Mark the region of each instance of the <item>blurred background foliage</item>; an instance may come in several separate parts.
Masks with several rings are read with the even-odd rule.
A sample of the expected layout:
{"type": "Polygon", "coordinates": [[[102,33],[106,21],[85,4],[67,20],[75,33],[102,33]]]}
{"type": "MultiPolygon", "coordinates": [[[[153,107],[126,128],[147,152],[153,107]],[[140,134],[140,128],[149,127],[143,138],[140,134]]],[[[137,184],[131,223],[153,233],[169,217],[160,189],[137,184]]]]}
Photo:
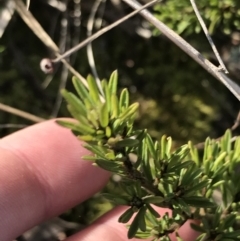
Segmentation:
{"type": "MultiPolygon", "coordinates": [[[[200,1],[196,1],[199,10],[204,18],[206,24],[211,35],[212,33],[220,32],[226,34],[231,34],[233,29],[240,29],[240,2],[236,0],[202,0],[200,1]]],[[[201,32],[201,28],[195,16],[194,11],[190,3],[190,0],[184,0],[180,1],[176,0],[169,0],[157,5],[154,9],[156,12],[156,16],[162,21],[167,24],[178,33],[184,33],[188,35],[201,32]]]]}
{"type": "MultiPolygon", "coordinates": [[[[222,84],[211,76],[165,37],[138,15],[105,34],[93,42],[93,49],[98,75],[102,78],[108,78],[113,70],[118,69],[120,77],[120,89],[127,87],[131,94],[132,101],[140,101],[140,109],[136,125],[140,128],[148,128],[154,137],[159,138],[163,133],[172,136],[178,146],[190,139],[195,143],[201,142],[208,136],[217,137],[223,134],[226,129],[232,126],[239,110],[239,103],[222,84]]],[[[60,104],[59,89],[65,86],[72,91],[71,76],[63,66],[58,65],[53,75],[47,76],[40,70],[39,65],[42,58],[49,57],[54,57],[41,41],[37,38],[15,12],[7,21],[4,14],[10,6],[10,0],[0,2],[0,24],[2,32],[0,40],[0,102],[25,111],[46,119],[61,116],[69,116],[64,103],[60,104]]],[[[63,52],[87,37],[86,27],[95,1],[91,0],[40,0],[31,2],[30,10],[35,17],[63,52]]],[[[233,79],[240,85],[240,0],[202,0],[197,2],[201,14],[205,21],[233,79]]],[[[185,39],[214,63],[218,64],[188,0],[167,0],[156,5],[152,10],[155,15],[172,29],[182,35],[185,39]]],[[[94,21],[94,31],[113,22],[133,10],[119,0],[102,0],[94,21]]],[[[93,220],[111,206],[102,207],[103,200],[99,196],[66,213],[63,217],[68,220],[77,221],[86,224],[93,220]]],[[[6,124],[17,124],[30,125],[32,122],[0,110],[0,137],[16,131],[16,128],[7,128],[6,124]]],[[[85,48],[70,57],[69,61],[84,77],[91,73],[85,48]]],[[[107,189],[112,189],[112,182],[107,189]]],[[[141,3],[149,2],[145,0],[141,3]]]]}

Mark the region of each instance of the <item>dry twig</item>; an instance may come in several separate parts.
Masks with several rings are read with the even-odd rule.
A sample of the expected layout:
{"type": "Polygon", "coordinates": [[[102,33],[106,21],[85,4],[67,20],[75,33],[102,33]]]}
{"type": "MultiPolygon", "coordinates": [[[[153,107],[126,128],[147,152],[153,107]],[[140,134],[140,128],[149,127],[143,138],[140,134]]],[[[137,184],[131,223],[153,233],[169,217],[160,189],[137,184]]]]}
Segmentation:
{"type": "Polygon", "coordinates": [[[73,53],[79,50],[96,39],[102,35],[120,24],[125,21],[147,8],[158,2],[158,0],[154,0],[140,7],[131,13],[125,16],[117,21],[106,27],[100,30],[83,41],[76,46],[71,49],[67,51],[63,54],[56,58],[52,60],[51,61],[55,63],[56,62],[62,61],[62,59],[66,58],[72,54],[73,53]]]}
{"type": "Polygon", "coordinates": [[[45,119],[39,117],[28,113],[23,111],[9,106],[4,104],[0,103],[0,110],[6,111],[7,112],[24,118],[34,122],[41,122],[45,120],[45,119]]]}
{"type": "MultiPolygon", "coordinates": [[[[27,11],[26,7],[22,1],[23,0],[14,0],[15,2],[15,6],[16,10],[23,20],[33,32],[47,47],[53,51],[56,56],[60,56],[59,49],[57,46],[51,38],[45,31],[31,13],[30,11],[27,11]]],[[[86,86],[87,86],[87,82],[85,78],[78,73],[65,59],[61,59],[61,62],[67,67],[69,71],[79,79],[80,79],[82,83],[86,86]]]]}
{"type": "MultiPolygon", "coordinates": [[[[92,45],[90,42],[87,46],[87,51],[88,61],[94,77],[98,86],[98,88],[103,97],[104,96],[104,92],[103,92],[101,84],[97,71],[95,63],[94,56],[93,52],[92,45]]],[[[90,35],[91,37],[93,28],[95,16],[100,5],[104,0],[96,0],[92,8],[91,13],[88,20],[87,27],[87,33],[89,37],[90,35]]]]}
{"type": "Polygon", "coordinates": [[[227,74],[228,72],[225,65],[224,64],[216,47],[211,37],[203,20],[199,12],[196,4],[194,0],[190,0],[191,3],[197,17],[201,26],[202,26],[202,28],[209,42],[216,57],[219,62],[220,66],[225,73],[227,74]]]}

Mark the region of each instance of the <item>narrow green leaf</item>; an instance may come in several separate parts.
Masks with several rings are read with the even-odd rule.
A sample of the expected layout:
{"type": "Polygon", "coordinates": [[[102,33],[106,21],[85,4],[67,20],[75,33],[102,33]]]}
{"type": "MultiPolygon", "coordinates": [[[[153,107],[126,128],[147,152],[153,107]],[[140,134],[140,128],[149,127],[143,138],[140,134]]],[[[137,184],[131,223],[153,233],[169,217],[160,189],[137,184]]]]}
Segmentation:
{"type": "MultiPolygon", "coordinates": [[[[236,215],[232,214],[230,214],[228,215],[224,218],[222,228],[227,229],[232,227],[236,221],[236,215]]],[[[239,234],[240,236],[240,233],[239,234]]]]}
{"type": "Polygon", "coordinates": [[[234,152],[233,159],[238,159],[240,155],[240,137],[238,136],[235,141],[234,146],[234,152]]]}
{"type": "Polygon", "coordinates": [[[139,103],[135,103],[131,105],[124,111],[124,112],[120,114],[119,119],[123,120],[121,121],[125,121],[127,120],[135,114],[136,114],[137,111],[139,107],[139,103]]]}
{"type": "Polygon", "coordinates": [[[85,155],[81,157],[85,160],[94,161],[97,159],[98,159],[98,157],[91,155],[93,156],[85,155]]]}
{"type": "Polygon", "coordinates": [[[174,172],[172,171],[179,172],[181,169],[189,167],[193,164],[194,164],[193,161],[185,161],[181,163],[180,161],[182,160],[179,160],[179,164],[173,165],[169,168],[167,168],[168,172],[174,172]]]}
{"type": "Polygon", "coordinates": [[[90,144],[92,145],[88,144],[84,144],[83,146],[90,151],[95,154],[99,157],[103,159],[105,159],[105,154],[103,150],[101,150],[99,146],[94,145],[90,144]]]}
{"type": "Polygon", "coordinates": [[[200,164],[199,159],[198,151],[196,147],[195,147],[191,141],[189,141],[188,144],[188,146],[190,150],[191,159],[198,165],[200,164]]]}
{"type": "Polygon", "coordinates": [[[190,223],[191,228],[198,232],[202,233],[206,233],[206,230],[202,227],[193,223],[190,223]]]}
{"type": "Polygon", "coordinates": [[[100,120],[100,125],[104,128],[108,126],[109,122],[109,115],[106,101],[102,106],[100,111],[99,122],[100,120]]]}
{"type": "Polygon", "coordinates": [[[205,180],[203,181],[184,191],[184,195],[189,195],[191,193],[196,193],[198,191],[202,190],[202,189],[207,187],[210,182],[209,180],[205,180]]]}
{"type": "Polygon", "coordinates": [[[138,139],[140,143],[145,137],[147,132],[147,131],[145,128],[144,130],[140,130],[138,134],[137,135],[136,139],[138,139]]]}
{"type": "Polygon", "coordinates": [[[129,201],[127,197],[119,196],[115,194],[103,193],[102,196],[112,202],[117,205],[123,205],[127,206],[129,205],[129,201]]]}
{"type": "Polygon", "coordinates": [[[88,99],[91,104],[93,104],[91,99],[89,95],[89,93],[85,86],[81,83],[81,81],[74,76],[72,79],[73,84],[79,96],[82,100],[87,99],[88,99]]]}
{"type": "Polygon", "coordinates": [[[154,160],[153,158],[149,158],[149,165],[151,173],[151,175],[153,179],[153,181],[156,177],[159,169],[156,168],[161,166],[159,165],[154,164],[157,163],[159,164],[158,161],[154,160]]]}
{"type": "Polygon", "coordinates": [[[115,203],[117,205],[122,205],[126,206],[129,205],[129,201],[123,198],[118,197],[114,197],[111,201],[115,203]]]}
{"type": "Polygon", "coordinates": [[[118,222],[122,223],[126,223],[130,220],[134,213],[133,209],[131,208],[128,209],[119,217],[118,222]]]}
{"type": "Polygon", "coordinates": [[[128,139],[124,139],[120,141],[119,140],[116,144],[116,147],[122,148],[127,147],[133,147],[138,145],[139,143],[140,142],[136,139],[126,138],[128,139]]]}
{"type": "Polygon", "coordinates": [[[140,227],[139,226],[140,221],[141,223],[140,218],[142,218],[142,216],[137,216],[139,215],[139,211],[136,216],[135,216],[133,221],[130,225],[128,232],[128,238],[130,239],[134,237],[136,235],[137,231],[140,227]]]}
{"type": "Polygon", "coordinates": [[[143,139],[142,144],[141,146],[141,143],[138,147],[138,151],[142,151],[138,154],[140,154],[142,169],[146,177],[149,181],[152,181],[153,179],[151,168],[149,160],[150,157],[149,156],[148,148],[146,144],[146,139],[143,139]]]}
{"type": "Polygon", "coordinates": [[[160,150],[160,158],[163,160],[165,157],[165,155],[167,151],[166,149],[167,147],[166,135],[163,135],[161,139],[160,150]]]}
{"type": "Polygon", "coordinates": [[[119,184],[120,188],[124,191],[124,193],[128,194],[131,198],[132,197],[136,195],[135,184],[136,183],[129,184],[131,183],[127,183],[121,182],[119,184]]]}
{"type": "Polygon", "coordinates": [[[94,127],[96,129],[100,128],[99,127],[99,116],[96,110],[90,110],[89,112],[88,110],[87,117],[89,121],[94,127]]]}
{"type": "Polygon", "coordinates": [[[116,95],[117,91],[118,77],[118,73],[116,69],[111,75],[109,81],[108,86],[110,93],[110,95],[116,95]]]}
{"type": "Polygon", "coordinates": [[[127,89],[125,89],[127,88],[123,89],[120,95],[119,107],[120,111],[121,112],[122,112],[126,109],[128,108],[129,104],[129,93],[127,89]]]}
{"type": "Polygon", "coordinates": [[[235,241],[237,237],[239,241],[240,231],[240,230],[237,230],[235,231],[223,234],[224,238],[224,239],[221,240],[226,240],[228,238],[236,238],[234,239],[235,241]]]}
{"type": "Polygon", "coordinates": [[[217,182],[216,182],[210,187],[213,189],[215,189],[226,182],[226,180],[222,180],[217,182]]]}
{"type": "Polygon", "coordinates": [[[219,205],[216,209],[215,211],[214,209],[214,215],[211,222],[211,227],[218,227],[219,229],[220,219],[221,221],[221,216],[223,212],[223,211],[219,205]]]}
{"type": "MultiPolygon", "coordinates": [[[[177,204],[181,206],[181,210],[185,212],[186,214],[190,216],[191,215],[191,211],[189,206],[183,199],[179,197],[179,198],[176,199],[176,204],[177,204]]],[[[172,202],[175,200],[173,199],[170,201],[172,202]]]]}
{"type": "Polygon", "coordinates": [[[195,240],[198,241],[204,241],[208,238],[208,234],[206,233],[202,233],[204,234],[199,235],[197,239],[195,240]]]}
{"type": "Polygon", "coordinates": [[[111,152],[110,152],[105,155],[106,159],[111,160],[115,160],[116,158],[116,157],[113,151],[111,152]]]}
{"type": "Polygon", "coordinates": [[[92,100],[87,99],[89,98],[84,98],[83,101],[87,111],[87,113],[93,109],[94,109],[95,105],[92,101],[92,100]]]}
{"type": "Polygon", "coordinates": [[[145,206],[141,207],[136,216],[136,217],[138,220],[138,225],[140,230],[144,232],[146,231],[146,225],[145,216],[147,209],[147,208],[148,207],[145,206]]]}
{"type": "Polygon", "coordinates": [[[79,139],[83,141],[89,142],[95,140],[95,138],[93,136],[89,135],[79,135],[78,138],[79,139]]]}
{"type": "Polygon", "coordinates": [[[111,172],[118,173],[118,171],[122,170],[123,168],[122,169],[121,164],[116,162],[117,161],[112,161],[99,159],[94,162],[100,167],[106,170],[111,172]]]}
{"type": "Polygon", "coordinates": [[[209,156],[209,153],[211,156],[212,148],[211,141],[209,137],[205,140],[204,147],[203,162],[203,163],[207,162],[205,161],[208,160],[209,156]]]}
{"type": "MultiPolygon", "coordinates": [[[[148,227],[146,232],[137,232],[135,236],[135,238],[140,239],[144,239],[144,240],[148,239],[152,237],[151,231],[150,227],[149,229],[148,227]]],[[[151,241],[159,241],[156,239],[151,239],[151,241]]]]}
{"type": "Polygon", "coordinates": [[[77,112],[78,112],[83,115],[86,116],[86,108],[77,96],[72,93],[69,92],[64,89],[60,91],[62,95],[66,100],[70,106],[72,106],[73,109],[77,112]]]}
{"type": "Polygon", "coordinates": [[[108,125],[105,129],[105,134],[107,138],[111,137],[112,133],[112,131],[110,127],[108,125]]]}
{"type": "Polygon", "coordinates": [[[184,239],[180,237],[181,236],[177,233],[179,232],[176,232],[176,237],[177,241],[184,241],[184,239]]]}
{"type": "Polygon", "coordinates": [[[74,123],[69,121],[57,120],[56,122],[59,124],[72,130],[75,131],[79,132],[79,133],[84,135],[87,134],[94,134],[95,132],[95,130],[88,126],[81,123],[74,123]]]}
{"type": "Polygon", "coordinates": [[[92,77],[94,76],[88,75],[87,80],[89,88],[89,93],[92,99],[95,103],[99,103],[100,101],[100,99],[98,87],[96,83],[96,80],[92,77]]]}
{"type": "Polygon", "coordinates": [[[161,137],[160,146],[160,153],[159,153],[161,160],[165,159],[166,157],[169,158],[171,154],[172,142],[172,138],[170,137],[167,138],[166,135],[164,135],[161,137]]]}
{"type": "MultiPolygon", "coordinates": [[[[159,163],[159,155],[160,145],[159,141],[155,141],[154,146],[154,147],[156,153],[156,157],[154,161],[155,161],[155,165],[158,165],[159,163]]],[[[158,169],[160,169],[160,166],[157,166],[158,169]]]]}
{"type": "Polygon", "coordinates": [[[104,130],[97,130],[96,133],[98,135],[104,135],[105,134],[104,130]]]}
{"type": "Polygon", "coordinates": [[[212,170],[216,170],[219,166],[219,165],[223,165],[223,163],[221,163],[227,155],[227,152],[224,152],[220,154],[214,162],[212,169],[212,170]]]}
{"type": "Polygon", "coordinates": [[[79,111],[78,111],[71,105],[67,105],[67,108],[69,112],[72,116],[73,118],[77,120],[81,123],[82,123],[86,125],[91,125],[87,119],[85,115],[84,115],[79,111]]]}
{"type": "Polygon", "coordinates": [[[147,203],[146,206],[149,211],[155,218],[159,218],[160,216],[160,215],[151,205],[147,203]]]}
{"type": "Polygon", "coordinates": [[[145,204],[146,203],[155,204],[160,204],[164,202],[164,197],[158,196],[150,196],[145,198],[144,199],[145,204]]]}
{"type": "Polygon", "coordinates": [[[187,170],[187,173],[185,173],[182,179],[181,184],[184,185],[188,185],[195,179],[200,178],[198,177],[202,175],[202,170],[200,168],[196,168],[196,166],[195,165],[191,165],[187,170]]]}
{"type": "Polygon", "coordinates": [[[157,151],[155,150],[154,143],[151,137],[147,132],[146,134],[146,143],[148,147],[150,153],[152,157],[156,160],[157,160],[157,151]]]}
{"type": "Polygon", "coordinates": [[[118,117],[119,113],[118,97],[114,94],[112,95],[111,96],[111,119],[116,118],[118,117]]]}
{"type": "Polygon", "coordinates": [[[219,143],[218,145],[217,141],[213,140],[212,143],[212,151],[211,155],[214,159],[215,158],[219,155],[220,150],[219,149],[219,143]]]}
{"type": "Polygon", "coordinates": [[[228,129],[225,133],[223,137],[221,139],[221,147],[222,151],[224,151],[228,153],[231,151],[231,141],[232,135],[230,130],[228,129]]]}
{"type": "Polygon", "coordinates": [[[167,137],[166,141],[168,142],[166,142],[165,155],[168,157],[170,157],[172,145],[172,138],[171,137],[167,137]]]}
{"type": "Polygon", "coordinates": [[[183,162],[183,159],[188,155],[189,151],[189,150],[187,146],[188,145],[184,145],[177,149],[171,157],[168,164],[168,169],[169,173],[171,169],[172,172],[172,170],[177,168],[178,169],[184,168],[184,167],[187,163],[190,164],[194,164],[194,162],[193,161],[189,161],[183,162]]]}
{"type": "Polygon", "coordinates": [[[136,181],[134,186],[135,192],[136,195],[140,197],[142,194],[142,189],[140,181],[136,181]]]}
{"type": "Polygon", "coordinates": [[[110,114],[111,108],[111,97],[110,90],[109,90],[107,81],[104,79],[102,82],[102,86],[105,97],[105,101],[107,105],[108,111],[110,114]]]}
{"type": "Polygon", "coordinates": [[[113,131],[115,134],[119,133],[119,131],[121,128],[123,123],[122,120],[117,119],[113,122],[112,129],[113,127],[113,131]]]}
{"type": "Polygon", "coordinates": [[[187,204],[191,206],[196,207],[211,208],[216,207],[216,204],[212,203],[209,199],[203,197],[197,196],[191,196],[189,197],[182,197],[182,198],[187,204]]]}
{"type": "MultiPolygon", "coordinates": [[[[150,209],[149,208],[149,212],[146,212],[146,217],[145,215],[147,223],[149,222],[154,226],[158,226],[159,223],[157,218],[162,217],[151,207],[154,211],[154,213],[156,213],[157,216],[155,216],[155,214],[152,213],[150,209]]],[[[147,206],[147,207],[152,205],[146,204],[147,206]]]]}

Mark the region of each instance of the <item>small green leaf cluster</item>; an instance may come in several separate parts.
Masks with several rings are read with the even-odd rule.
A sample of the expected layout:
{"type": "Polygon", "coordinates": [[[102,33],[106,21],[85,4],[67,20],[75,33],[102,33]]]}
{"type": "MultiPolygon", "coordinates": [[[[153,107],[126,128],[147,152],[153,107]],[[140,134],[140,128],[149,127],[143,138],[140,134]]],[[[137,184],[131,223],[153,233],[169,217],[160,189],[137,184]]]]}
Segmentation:
{"type": "Polygon", "coordinates": [[[233,146],[231,134],[228,130],[220,141],[215,141],[207,138],[202,155],[191,142],[173,151],[172,138],[164,136],[158,141],[153,140],[146,130],[134,130],[134,119],[137,113],[138,103],[129,104],[129,94],[127,89],[123,89],[118,97],[117,90],[118,73],[114,71],[108,81],[102,80],[100,91],[93,77],[88,76],[88,89],[77,79],[73,77],[73,83],[78,96],[63,89],[62,93],[68,104],[67,108],[76,121],[58,121],[58,123],[70,129],[82,140],[87,144],[83,145],[94,154],[84,157],[100,167],[120,176],[121,180],[118,184],[121,192],[117,194],[105,193],[104,197],[115,204],[128,206],[127,210],[118,218],[120,223],[129,223],[128,238],[138,237],[143,239],[150,238],[155,241],[160,240],[169,240],[169,234],[175,232],[188,220],[198,220],[199,225],[192,224],[192,228],[200,232],[198,240],[237,240],[239,236],[239,224],[240,188],[235,184],[240,182],[238,170],[239,166],[240,138],[236,139],[233,146]],[[157,211],[158,207],[171,209],[171,213],[166,212],[161,218],[157,211]]]}
{"type": "Polygon", "coordinates": [[[139,105],[136,103],[129,106],[129,94],[126,88],[123,90],[119,99],[117,96],[117,72],[114,72],[111,77],[109,83],[105,80],[102,81],[102,87],[105,97],[105,101],[102,96],[98,91],[98,87],[92,76],[88,76],[87,80],[89,88],[89,92],[86,87],[81,84],[79,80],[73,77],[73,84],[77,92],[79,97],[65,90],[62,90],[62,94],[68,103],[67,107],[72,116],[79,122],[77,123],[63,121],[59,121],[59,123],[63,124],[67,127],[80,134],[79,138],[87,142],[96,143],[100,141],[104,144],[108,143],[109,146],[114,146],[118,149],[127,145],[135,145],[137,140],[131,139],[129,135],[133,118],[139,105]],[[124,140],[121,136],[129,137],[124,140]]]}
{"type": "MultiPolygon", "coordinates": [[[[240,21],[239,19],[240,13],[239,9],[240,3],[238,0],[204,0],[200,1],[196,1],[199,10],[209,29],[210,35],[216,30],[222,31],[226,34],[230,34],[233,28],[239,29],[240,25],[240,21]],[[220,25],[224,27],[220,29],[218,28],[220,25]]],[[[158,18],[166,24],[171,28],[178,32],[179,34],[184,32],[189,35],[195,32],[198,33],[202,30],[199,23],[189,0],[168,0],[163,3],[159,3],[155,8],[155,14],[157,18],[158,18]]]]}
{"type": "Polygon", "coordinates": [[[192,224],[192,228],[202,233],[197,239],[197,241],[208,240],[223,240],[221,241],[239,240],[240,236],[240,228],[239,224],[240,216],[239,212],[240,204],[240,187],[238,184],[240,180],[239,170],[240,166],[240,138],[238,137],[234,140],[230,131],[231,130],[227,130],[222,138],[218,141],[207,138],[205,142],[202,158],[199,158],[199,154],[196,148],[189,142],[190,153],[191,157],[196,163],[203,170],[204,174],[208,177],[209,183],[206,187],[204,193],[202,193],[205,197],[212,200],[217,204],[216,208],[202,210],[198,213],[201,221],[199,226],[192,224]]]}

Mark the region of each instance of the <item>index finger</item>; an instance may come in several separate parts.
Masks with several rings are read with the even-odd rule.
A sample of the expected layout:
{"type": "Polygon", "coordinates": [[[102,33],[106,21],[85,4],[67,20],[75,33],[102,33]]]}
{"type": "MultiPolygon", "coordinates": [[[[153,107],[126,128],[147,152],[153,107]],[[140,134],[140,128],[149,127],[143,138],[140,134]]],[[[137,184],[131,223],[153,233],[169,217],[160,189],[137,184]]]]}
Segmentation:
{"type": "Polygon", "coordinates": [[[6,241],[11,240],[33,226],[51,217],[59,214],[85,200],[101,189],[106,183],[110,175],[105,171],[93,166],[90,162],[81,160],[82,155],[90,154],[88,152],[70,131],[56,124],[55,121],[46,121],[46,122],[32,126],[17,132],[0,140],[0,213],[1,217],[0,226],[1,240],[6,241]]]}

